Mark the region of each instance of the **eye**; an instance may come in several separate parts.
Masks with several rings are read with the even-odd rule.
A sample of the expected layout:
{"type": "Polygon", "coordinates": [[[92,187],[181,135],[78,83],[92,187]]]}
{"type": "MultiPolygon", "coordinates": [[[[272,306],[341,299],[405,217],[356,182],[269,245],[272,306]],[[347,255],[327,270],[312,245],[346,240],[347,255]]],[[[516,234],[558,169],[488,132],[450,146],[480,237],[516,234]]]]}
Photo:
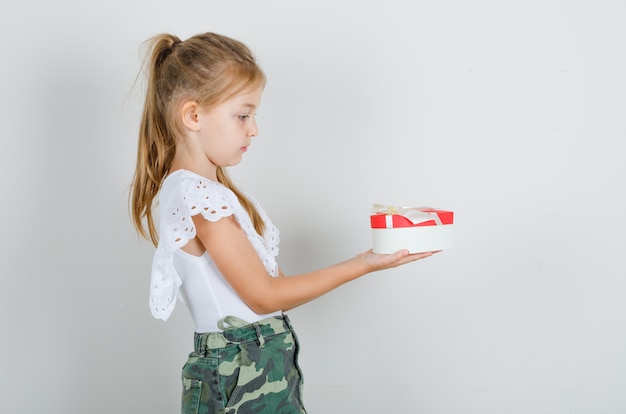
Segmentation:
{"type": "Polygon", "coordinates": [[[250,118],[250,115],[238,115],[238,118],[243,121],[246,119],[250,118]]]}

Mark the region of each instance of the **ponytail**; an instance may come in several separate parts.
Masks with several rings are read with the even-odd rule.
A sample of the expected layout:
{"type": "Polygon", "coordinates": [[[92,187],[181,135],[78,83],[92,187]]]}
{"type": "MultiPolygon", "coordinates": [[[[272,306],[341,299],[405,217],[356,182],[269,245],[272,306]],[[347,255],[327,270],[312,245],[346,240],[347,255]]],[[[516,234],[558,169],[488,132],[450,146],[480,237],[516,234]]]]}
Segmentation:
{"type": "Polygon", "coordinates": [[[134,225],[140,235],[151,240],[154,245],[158,245],[158,237],[152,211],[153,202],[159,190],[162,181],[169,171],[175,152],[175,142],[172,132],[168,128],[159,99],[157,88],[162,63],[172,51],[172,45],[179,41],[177,37],[169,35],[158,35],[147,41],[148,51],[144,63],[143,70],[147,72],[147,80],[146,97],[139,132],[137,160],[131,195],[131,211],[134,225]],[[143,222],[144,217],[147,225],[147,232],[143,222]]]}

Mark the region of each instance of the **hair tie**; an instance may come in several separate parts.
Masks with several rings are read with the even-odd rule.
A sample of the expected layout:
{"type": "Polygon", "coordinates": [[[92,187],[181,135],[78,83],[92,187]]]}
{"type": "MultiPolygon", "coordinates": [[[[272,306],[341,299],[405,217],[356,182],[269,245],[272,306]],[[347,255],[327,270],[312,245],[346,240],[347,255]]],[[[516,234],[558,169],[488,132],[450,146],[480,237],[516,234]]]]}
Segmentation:
{"type": "Polygon", "coordinates": [[[156,63],[157,66],[159,66],[165,61],[167,57],[173,53],[175,47],[182,41],[178,40],[177,40],[172,43],[168,49],[163,49],[162,51],[158,57],[156,63]]]}

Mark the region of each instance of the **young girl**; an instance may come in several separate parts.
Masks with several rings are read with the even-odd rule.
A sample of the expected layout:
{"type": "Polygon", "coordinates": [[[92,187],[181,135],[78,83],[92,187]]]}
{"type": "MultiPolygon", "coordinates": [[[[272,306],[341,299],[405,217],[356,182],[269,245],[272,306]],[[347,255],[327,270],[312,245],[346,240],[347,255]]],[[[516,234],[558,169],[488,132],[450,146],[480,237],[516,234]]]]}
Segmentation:
{"type": "Polygon", "coordinates": [[[182,371],[182,413],[305,413],[301,397],[301,373],[297,363],[298,343],[291,323],[283,312],[308,302],[350,281],[368,273],[397,266],[427,257],[433,253],[408,254],[407,250],[390,255],[378,255],[367,251],[336,265],[301,275],[285,277],[277,264],[279,233],[259,204],[234,186],[224,168],[238,164],[258,131],[255,114],[260,105],[265,77],[248,48],[239,41],[213,33],[204,33],[182,41],[174,35],[162,34],[148,40],[149,51],[146,61],[148,83],[139,136],[137,164],[131,195],[132,217],[138,232],[156,245],[152,268],[149,304],[154,317],[167,321],[179,296],[189,308],[195,329],[195,347],[182,371]],[[152,214],[158,193],[158,214],[152,214]]]}

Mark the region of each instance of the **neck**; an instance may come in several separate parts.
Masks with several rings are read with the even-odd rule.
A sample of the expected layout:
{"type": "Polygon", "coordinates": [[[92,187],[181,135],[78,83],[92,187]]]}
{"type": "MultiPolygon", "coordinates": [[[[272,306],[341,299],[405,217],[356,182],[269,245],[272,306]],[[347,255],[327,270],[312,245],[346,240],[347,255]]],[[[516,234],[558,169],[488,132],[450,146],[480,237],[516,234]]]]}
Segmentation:
{"type": "Polygon", "coordinates": [[[217,166],[207,158],[203,154],[201,151],[190,151],[189,149],[177,146],[175,155],[170,169],[170,173],[182,169],[190,171],[217,182],[217,166]]]}

